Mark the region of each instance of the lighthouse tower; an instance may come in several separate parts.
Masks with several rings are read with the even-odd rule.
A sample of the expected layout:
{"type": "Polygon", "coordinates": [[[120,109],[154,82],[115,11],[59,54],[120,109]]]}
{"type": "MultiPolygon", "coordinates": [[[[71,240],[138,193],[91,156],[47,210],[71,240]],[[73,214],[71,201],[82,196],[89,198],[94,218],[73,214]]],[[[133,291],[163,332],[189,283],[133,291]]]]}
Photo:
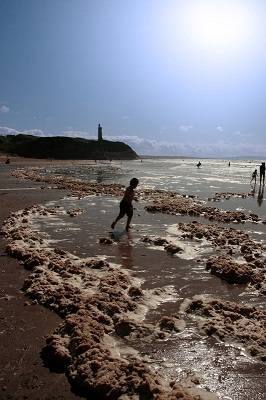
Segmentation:
{"type": "Polygon", "coordinates": [[[98,142],[101,142],[103,140],[102,133],[102,128],[100,124],[98,124],[98,142]]]}

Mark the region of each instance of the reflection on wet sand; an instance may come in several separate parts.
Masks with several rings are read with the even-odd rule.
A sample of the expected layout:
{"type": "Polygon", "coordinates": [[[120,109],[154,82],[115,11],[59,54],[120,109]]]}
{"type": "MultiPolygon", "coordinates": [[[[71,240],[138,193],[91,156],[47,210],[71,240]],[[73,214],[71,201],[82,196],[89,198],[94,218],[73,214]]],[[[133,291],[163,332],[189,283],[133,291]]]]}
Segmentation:
{"type": "Polygon", "coordinates": [[[257,202],[259,207],[261,206],[263,202],[264,192],[264,186],[262,186],[260,185],[257,198],[257,202]]]}
{"type": "Polygon", "coordinates": [[[123,231],[118,232],[114,232],[111,234],[111,238],[115,241],[117,242],[117,251],[118,255],[119,263],[121,263],[122,267],[126,269],[131,269],[134,265],[132,252],[133,248],[132,243],[132,236],[130,231],[123,230],[123,231]]]}

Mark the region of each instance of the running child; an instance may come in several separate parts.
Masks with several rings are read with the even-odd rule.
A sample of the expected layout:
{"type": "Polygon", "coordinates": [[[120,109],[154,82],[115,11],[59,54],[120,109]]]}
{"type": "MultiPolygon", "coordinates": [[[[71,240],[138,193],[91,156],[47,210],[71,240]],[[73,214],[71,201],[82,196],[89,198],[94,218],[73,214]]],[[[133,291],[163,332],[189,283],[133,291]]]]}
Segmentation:
{"type": "Polygon", "coordinates": [[[133,209],[132,202],[133,200],[138,201],[135,197],[134,188],[135,190],[137,186],[139,182],[140,181],[136,178],[132,178],[130,181],[130,185],[127,187],[125,191],[124,196],[120,203],[120,212],[114,222],[110,225],[113,230],[116,224],[116,223],[126,215],[127,215],[126,231],[130,230],[130,223],[133,216],[133,209]]]}

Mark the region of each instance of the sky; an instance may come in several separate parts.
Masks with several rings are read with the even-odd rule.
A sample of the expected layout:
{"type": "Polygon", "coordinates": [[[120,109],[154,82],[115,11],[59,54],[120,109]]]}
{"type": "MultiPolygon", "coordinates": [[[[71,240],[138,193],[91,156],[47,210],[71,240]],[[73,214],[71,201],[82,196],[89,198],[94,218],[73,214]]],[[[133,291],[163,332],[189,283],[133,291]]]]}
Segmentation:
{"type": "Polygon", "coordinates": [[[248,156],[266,157],[265,131],[266,127],[266,0],[35,0],[0,0],[0,134],[30,133],[41,136],[60,135],[90,138],[96,138],[98,122],[102,124],[104,138],[126,142],[140,154],[163,155],[183,155],[219,157],[248,156]]]}

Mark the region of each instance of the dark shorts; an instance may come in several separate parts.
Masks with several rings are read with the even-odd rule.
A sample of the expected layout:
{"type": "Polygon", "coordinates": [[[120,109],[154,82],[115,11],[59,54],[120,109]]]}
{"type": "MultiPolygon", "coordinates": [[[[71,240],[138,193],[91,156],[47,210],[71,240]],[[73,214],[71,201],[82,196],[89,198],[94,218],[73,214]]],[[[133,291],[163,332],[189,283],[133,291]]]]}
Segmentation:
{"type": "Polygon", "coordinates": [[[120,205],[120,217],[124,217],[122,216],[127,215],[128,217],[132,217],[133,215],[133,206],[127,202],[123,200],[121,200],[120,205]]]}

